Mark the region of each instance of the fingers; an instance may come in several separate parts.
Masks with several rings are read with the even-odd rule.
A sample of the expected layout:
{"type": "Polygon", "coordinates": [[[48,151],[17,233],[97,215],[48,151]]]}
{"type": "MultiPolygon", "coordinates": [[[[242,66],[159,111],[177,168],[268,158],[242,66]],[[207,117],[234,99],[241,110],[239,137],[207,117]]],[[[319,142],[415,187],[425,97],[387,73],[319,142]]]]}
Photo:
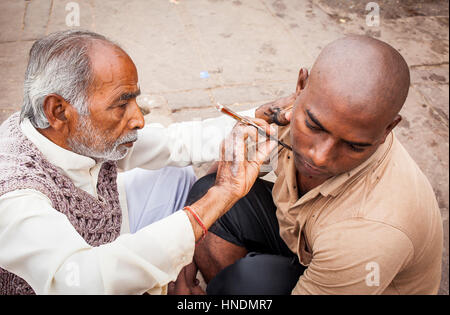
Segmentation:
{"type": "Polygon", "coordinates": [[[246,134],[244,131],[245,126],[241,124],[236,124],[231,133],[226,137],[222,143],[221,148],[221,152],[220,161],[218,169],[218,173],[231,173],[231,176],[236,176],[243,169],[244,165],[243,165],[246,148],[245,139],[246,134]]]}
{"type": "Polygon", "coordinates": [[[254,148],[254,151],[248,150],[244,152],[249,154],[244,157],[248,162],[256,162],[259,166],[264,162],[271,152],[275,149],[277,145],[277,141],[274,141],[277,137],[276,127],[270,125],[263,120],[253,120],[257,125],[261,127],[259,130],[252,126],[246,126],[242,132],[249,138],[253,141],[253,145],[248,147],[254,148]],[[260,135],[264,141],[258,141],[260,135]]]}
{"type": "Polygon", "coordinates": [[[169,282],[168,286],[168,290],[167,294],[170,295],[174,295],[175,293],[175,283],[173,282],[169,282]]]}
{"type": "MultiPolygon", "coordinates": [[[[267,123],[263,122],[259,122],[258,128],[252,125],[237,124],[233,129],[231,133],[224,141],[222,145],[221,156],[221,160],[218,168],[215,185],[223,187],[236,201],[246,195],[256,179],[259,173],[260,167],[272,149],[276,146],[277,142],[268,140],[266,132],[260,125],[267,127],[267,123]],[[247,149],[247,142],[258,139],[258,130],[265,135],[265,140],[261,147],[255,146],[250,147],[253,151],[247,149]]],[[[272,130],[269,128],[267,133],[271,134],[272,130]]]]}
{"type": "Polygon", "coordinates": [[[188,284],[198,285],[196,277],[198,269],[195,263],[193,262],[185,267],[185,274],[186,280],[188,284]]]}
{"type": "Polygon", "coordinates": [[[284,110],[280,112],[275,116],[274,121],[277,125],[282,126],[289,125],[291,120],[293,109],[292,107],[284,110]]]}
{"type": "Polygon", "coordinates": [[[277,138],[277,130],[275,126],[268,124],[265,120],[259,119],[252,119],[253,122],[262,128],[264,128],[265,133],[263,135],[263,139],[266,141],[258,141],[258,135],[263,133],[253,127],[254,131],[250,128],[248,132],[249,137],[255,142],[255,147],[256,151],[255,157],[251,160],[257,162],[257,164],[261,165],[276,147],[278,142],[273,140],[277,138]]]}
{"type": "Polygon", "coordinates": [[[187,286],[185,274],[185,269],[183,268],[180,272],[177,278],[174,282],[170,282],[168,285],[168,294],[171,295],[187,294],[189,290],[187,286]]]}
{"type": "Polygon", "coordinates": [[[270,133],[270,124],[266,121],[262,119],[256,118],[250,118],[246,117],[257,125],[261,127],[266,130],[266,131],[270,133]]]}
{"type": "Polygon", "coordinates": [[[291,110],[290,110],[286,112],[285,113],[284,115],[286,120],[290,123],[293,112],[292,108],[291,110]]]}
{"type": "Polygon", "coordinates": [[[262,119],[245,117],[254,123],[265,131],[265,133],[257,132],[257,129],[251,126],[246,126],[248,127],[248,131],[246,135],[246,136],[250,136],[256,143],[257,141],[259,133],[260,134],[264,136],[273,134],[275,131],[267,121],[262,119]]]}
{"type": "Polygon", "coordinates": [[[201,287],[199,286],[200,282],[196,277],[198,269],[195,263],[191,263],[183,268],[180,272],[175,282],[170,282],[168,285],[168,295],[176,295],[197,294],[205,294],[201,287]]]}
{"type": "Polygon", "coordinates": [[[265,120],[257,118],[245,117],[252,121],[256,124],[262,127],[270,125],[265,121],[265,120]]]}
{"type": "Polygon", "coordinates": [[[230,163],[229,167],[234,177],[244,167],[246,162],[255,162],[258,164],[262,164],[266,158],[277,145],[277,141],[274,141],[277,137],[276,127],[270,125],[265,121],[261,119],[253,119],[251,120],[262,129],[258,129],[253,126],[245,125],[240,123],[235,126],[229,136],[223,141],[221,149],[221,161],[230,163]],[[247,139],[251,139],[252,141],[250,148],[255,150],[248,150],[247,145],[247,139]],[[261,137],[264,141],[258,141],[261,137]],[[269,136],[273,136],[272,140],[269,136]]]}
{"type": "Polygon", "coordinates": [[[286,114],[289,112],[291,112],[291,110],[286,111],[278,112],[278,113],[274,115],[273,119],[275,124],[279,125],[280,126],[284,126],[289,124],[290,123],[290,119],[287,118],[286,114]]]}
{"type": "Polygon", "coordinates": [[[265,141],[269,141],[277,138],[277,130],[275,126],[269,124],[265,121],[260,119],[254,119],[253,122],[258,125],[261,129],[252,128],[252,126],[249,126],[248,132],[248,136],[257,144],[262,142],[263,141],[258,141],[260,135],[261,139],[265,141]]]}
{"type": "Polygon", "coordinates": [[[257,157],[257,161],[260,165],[264,163],[270,155],[273,150],[275,150],[278,145],[279,144],[275,141],[268,141],[264,143],[259,145],[258,144],[257,157]]]}
{"type": "MultiPolygon", "coordinates": [[[[290,95],[262,105],[257,108],[255,112],[255,117],[261,118],[269,123],[277,123],[277,116],[278,116],[280,112],[285,110],[291,108],[295,101],[298,94],[296,90],[296,93],[293,93],[290,95]]],[[[301,80],[297,83],[301,85],[297,89],[298,91],[304,86],[301,80]]],[[[278,121],[281,122],[281,118],[278,117],[278,121]]]]}
{"type": "Polygon", "coordinates": [[[206,295],[206,292],[198,285],[192,288],[191,289],[191,294],[196,295],[206,295]]]}

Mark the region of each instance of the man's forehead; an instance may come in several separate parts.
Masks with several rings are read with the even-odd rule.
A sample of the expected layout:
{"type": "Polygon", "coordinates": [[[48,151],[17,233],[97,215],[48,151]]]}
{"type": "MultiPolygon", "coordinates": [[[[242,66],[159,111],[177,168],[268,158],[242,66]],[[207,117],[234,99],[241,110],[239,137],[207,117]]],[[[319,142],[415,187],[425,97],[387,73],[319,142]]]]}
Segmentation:
{"type": "Polygon", "coordinates": [[[137,85],[138,79],[136,67],[129,56],[124,51],[117,47],[110,45],[102,45],[98,44],[91,48],[90,56],[94,75],[94,87],[96,90],[105,88],[114,89],[122,85],[137,85]]]}
{"type": "MultiPolygon", "coordinates": [[[[319,111],[330,112],[343,120],[360,122],[363,124],[370,123],[379,124],[387,119],[386,115],[390,113],[386,109],[388,106],[383,96],[386,91],[381,84],[368,82],[360,77],[359,79],[350,76],[359,76],[354,74],[355,70],[338,74],[332,71],[328,72],[320,71],[313,71],[308,79],[308,83],[304,91],[307,101],[315,106],[319,111]]],[[[382,80],[382,78],[371,78],[375,80],[382,80]]]]}

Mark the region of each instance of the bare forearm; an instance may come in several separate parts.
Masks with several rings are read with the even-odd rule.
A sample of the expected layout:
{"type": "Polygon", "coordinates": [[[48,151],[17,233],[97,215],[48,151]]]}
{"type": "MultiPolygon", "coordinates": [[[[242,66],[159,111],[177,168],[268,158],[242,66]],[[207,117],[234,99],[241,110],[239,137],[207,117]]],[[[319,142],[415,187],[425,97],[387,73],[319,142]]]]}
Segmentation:
{"type": "MultiPolygon", "coordinates": [[[[234,196],[223,189],[213,186],[208,191],[203,197],[190,206],[195,210],[202,220],[207,230],[218,219],[232,207],[237,200],[234,196]]],[[[189,211],[186,211],[192,225],[196,241],[202,237],[203,233],[202,227],[200,225],[194,217],[189,211]]]]}
{"type": "MultiPolygon", "coordinates": [[[[233,206],[237,201],[248,193],[257,177],[262,163],[268,155],[276,147],[277,142],[268,140],[263,144],[259,145],[254,160],[248,161],[246,154],[247,150],[246,143],[246,139],[252,139],[254,142],[257,138],[257,131],[254,127],[241,124],[237,124],[233,129],[232,133],[228,137],[222,144],[221,149],[221,159],[218,166],[215,183],[202,198],[185,209],[188,214],[194,233],[196,240],[200,239],[212,225],[215,222],[233,206]],[[233,160],[227,160],[231,152],[233,156],[233,160]]],[[[265,121],[259,120],[255,122],[264,126],[270,133],[273,131],[265,121]]]]}

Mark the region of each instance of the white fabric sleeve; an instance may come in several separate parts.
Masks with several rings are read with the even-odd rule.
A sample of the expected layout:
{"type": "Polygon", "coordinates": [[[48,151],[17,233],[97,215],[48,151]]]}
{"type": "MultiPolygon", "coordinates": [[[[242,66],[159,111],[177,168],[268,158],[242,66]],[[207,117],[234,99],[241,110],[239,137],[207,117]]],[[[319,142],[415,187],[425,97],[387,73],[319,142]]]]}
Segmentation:
{"type": "Polygon", "coordinates": [[[195,239],[189,219],[184,211],[179,211],[133,234],[123,234],[111,243],[96,247],[89,246],[73,227],[65,215],[52,208],[50,200],[38,191],[27,189],[8,193],[0,197],[0,267],[18,275],[30,284],[37,294],[141,294],[149,290],[153,294],[163,293],[168,283],[175,280],[180,270],[192,261],[195,244],[195,239]]]}

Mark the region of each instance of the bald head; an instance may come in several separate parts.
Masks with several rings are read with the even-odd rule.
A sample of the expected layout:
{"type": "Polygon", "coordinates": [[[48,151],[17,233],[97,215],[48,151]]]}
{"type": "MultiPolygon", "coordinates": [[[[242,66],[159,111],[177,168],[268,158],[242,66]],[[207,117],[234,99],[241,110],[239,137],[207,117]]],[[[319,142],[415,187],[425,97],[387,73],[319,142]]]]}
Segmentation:
{"type": "Polygon", "coordinates": [[[386,139],[401,119],[399,112],[407,97],[410,81],[408,66],[402,56],[393,48],[387,44],[373,38],[362,36],[350,36],[335,41],[325,47],[315,62],[309,77],[301,72],[297,86],[297,97],[291,120],[291,141],[294,153],[294,159],[297,170],[318,184],[331,177],[352,170],[368,159],[386,139]]]}
{"type": "Polygon", "coordinates": [[[317,59],[311,71],[309,83],[333,100],[339,99],[338,103],[345,107],[341,109],[360,115],[367,116],[371,121],[380,120],[384,123],[390,123],[398,113],[406,100],[410,83],[409,69],[404,59],[393,47],[379,40],[365,36],[350,36],[335,41],[325,47],[317,59]]]}

